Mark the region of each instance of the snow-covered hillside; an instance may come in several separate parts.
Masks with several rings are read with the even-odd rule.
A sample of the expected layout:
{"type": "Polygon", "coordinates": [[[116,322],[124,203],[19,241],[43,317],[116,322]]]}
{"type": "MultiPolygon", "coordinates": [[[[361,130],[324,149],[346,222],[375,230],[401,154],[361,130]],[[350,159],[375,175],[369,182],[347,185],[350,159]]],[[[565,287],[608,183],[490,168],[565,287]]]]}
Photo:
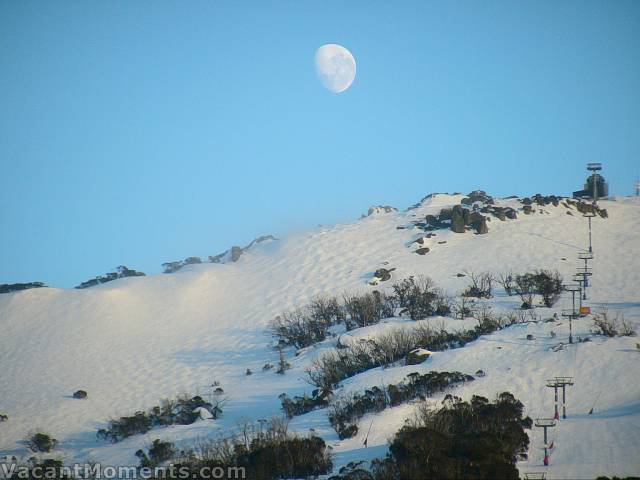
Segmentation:
{"type": "MultiPolygon", "coordinates": [[[[490,218],[488,234],[456,233],[442,228],[420,245],[412,242],[426,234],[411,223],[460,202],[464,195],[436,194],[405,212],[377,209],[365,218],[346,224],[319,228],[278,240],[257,244],[232,263],[189,265],[175,273],[122,279],[85,290],[43,288],[0,295],[0,413],[9,416],[0,426],[0,455],[30,456],[23,442],[31,432],[44,431],[61,441],[52,455],[70,463],[91,460],[113,465],[137,463],[134,452],[159,437],[183,446],[203,437],[215,437],[234,428],[239,421],[266,418],[280,413],[280,394],[298,395],[313,389],[307,382],[304,369],[315,356],[336,345],[334,337],[295,356],[293,348],[285,351],[292,368],[283,375],[261,370],[264,364],[278,361],[266,326],[278,313],[306,304],[318,295],[389,288],[392,281],[369,285],[377,268],[393,269],[392,280],[424,273],[453,296],[469,285],[469,278],[456,275],[464,271],[523,272],[541,268],[556,269],[568,280],[580,265],[576,255],[587,246],[587,221],[576,210],[554,205],[535,206],[535,214],[524,215],[519,199],[496,200],[496,204],[519,210],[516,220],[490,218]],[[156,429],[112,445],[95,437],[108,420],[156,405],[162,399],[183,393],[209,395],[214,381],[220,382],[227,399],[221,419],[156,429]],[[79,388],[88,391],[88,400],[75,400],[70,395],[79,388]],[[415,254],[418,247],[429,247],[428,254],[415,254]]],[[[525,404],[527,414],[533,418],[553,415],[553,391],[545,387],[545,379],[565,375],[575,377],[575,385],[568,390],[568,417],[551,432],[556,445],[548,472],[549,478],[594,478],[598,475],[640,475],[640,352],[633,337],[591,337],[591,341],[553,349],[568,338],[567,321],[535,322],[511,326],[460,348],[436,353],[424,364],[371,370],[342,382],[343,392],[398,381],[413,371],[445,370],[473,374],[481,368],[487,375],[454,390],[465,399],[476,393],[490,397],[508,390],[525,404]],[[593,416],[587,413],[597,399],[593,416]]],[[[640,324],[640,203],[637,197],[600,201],[610,217],[593,219],[594,273],[587,304],[623,313],[628,320],[640,324]]],[[[366,427],[373,421],[367,449],[363,445],[365,432],[341,442],[328,422],[326,408],[294,418],[290,427],[303,433],[312,428],[333,447],[336,465],[384,456],[388,440],[412,412],[412,403],[361,419],[366,427]]],[[[530,459],[517,465],[521,472],[542,470],[541,430],[531,429],[530,459]]],[[[504,311],[519,308],[520,300],[499,290],[487,303],[504,311]]],[[[553,309],[537,308],[541,320],[572,306],[566,293],[553,309]]],[[[574,336],[588,337],[593,322],[588,316],[574,321],[574,336]]],[[[365,335],[410,320],[397,318],[351,335],[365,335]]],[[[457,328],[461,321],[446,319],[448,328],[457,328]]]]}

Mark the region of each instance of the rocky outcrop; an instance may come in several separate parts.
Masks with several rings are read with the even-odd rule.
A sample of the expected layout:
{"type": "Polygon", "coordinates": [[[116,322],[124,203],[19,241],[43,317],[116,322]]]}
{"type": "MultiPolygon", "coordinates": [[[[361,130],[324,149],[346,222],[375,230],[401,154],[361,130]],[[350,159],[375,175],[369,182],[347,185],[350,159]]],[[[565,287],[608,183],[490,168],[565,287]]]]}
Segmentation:
{"type": "Polygon", "coordinates": [[[384,214],[398,211],[395,207],[389,206],[371,206],[368,210],[367,216],[370,216],[376,214],[384,214]]]}

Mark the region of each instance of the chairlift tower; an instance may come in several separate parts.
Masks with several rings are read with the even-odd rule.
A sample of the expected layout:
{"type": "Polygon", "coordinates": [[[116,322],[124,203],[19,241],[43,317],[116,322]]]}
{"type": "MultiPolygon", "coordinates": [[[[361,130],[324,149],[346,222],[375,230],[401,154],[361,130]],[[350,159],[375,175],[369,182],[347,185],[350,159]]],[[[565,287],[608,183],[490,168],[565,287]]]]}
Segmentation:
{"type": "Polygon", "coordinates": [[[528,473],[524,473],[524,480],[546,480],[546,472],[526,472],[528,473]]]}
{"type": "Polygon", "coordinates": [[[569,343],[572,344],[573,343],[572,330],[572,320],[579,317],[579,313],[576,309],[576,294],[577,292],[579,297],[582,290],[581,285],[571,284],[564,287],[565,291],[571,292],[572,296],[572,309],[566,309],[562,310],[562,316],[569,319],[570,332],[569,337],[569,343]]]}
{"type": "MultiPolygon", "coordinates": [[[[588,267],[588,262],[589,260],[593,260],[594,258],[593,252],[581,252],[577,254],[579,259],[584,261],[584,268],[587,269],[588,267]]],[[[585,285],[585,288],[589,286],[588,284],[588,280],[587,278],[584,287],[585,285]]]]}
{"type": "Polygon", "coordinates": [[[553,379],[547,380],[546,386],[554,389],[554,397],[555,401],[554,405],[555,409],[554,415],[554,419],[559,420],[558,401],[558,389],[562,387],[563,416],[562,418],[566,419],[566,387],[574,385],[573,377],[554,377],[553,379]]]}
{"type": "Polygon", "coordinates": [[[585,287],[584,282],[587,277],[582,276],[580,273],[577,273],[573,275],[572,280],[578,284],[580,286],[581,290],[579,293],[578,297],[579,301],[578,308],[579,316],[583,317],[582,310],[582,291],[583,291],[585,287]]]}
{"type": "MultiPolygon", "coordinates": [[[[588,283],[588,277],[593,275],[593,273],[591,268],[584,267],[580,267],[575,271],[577,271],[577,275],[583,276],[585,285],[588,283]]],[[[582,290],[582,300],[586,300],[587,299],[586,292],[586,288],[582,290]]]]}
{"type": "Polygon", "coordinates": [[[549,460],[548,451],[550,447],[548,440],[548,429],[556,426],[556,418],[538,418],[535,422],[535,427],[543,428],[544,432],[544,442],[543,446],[544,452],[544,465],[548,467],[549,460]]]}

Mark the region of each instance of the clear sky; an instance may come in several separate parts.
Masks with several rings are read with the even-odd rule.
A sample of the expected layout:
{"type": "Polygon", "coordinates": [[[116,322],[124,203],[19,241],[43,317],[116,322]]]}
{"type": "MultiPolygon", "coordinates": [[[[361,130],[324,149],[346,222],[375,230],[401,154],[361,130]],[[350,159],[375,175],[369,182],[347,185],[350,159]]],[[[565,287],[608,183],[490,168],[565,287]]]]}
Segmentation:
{"type": "Polygon", "coordinates": [[[546,193],[567,194],[582,186],[585,162],[600,161],[613,194],[631,195],[640,167],[640,1],[303,1],[48,1],[0,0],[0,283],[39,281],[68,288],[121,264],[155,274],[164,261],[214,254],[263,234],[283,235],[293,230],[355,219],[372,204],[389,204],[404,208],[431,192],[485,190],[494,195],[546,193]],[[357,61],[357,76],[350,89],[339,95],[324,89],[314,70],[314,52],[325,42],[347,46],[357,61]]]}

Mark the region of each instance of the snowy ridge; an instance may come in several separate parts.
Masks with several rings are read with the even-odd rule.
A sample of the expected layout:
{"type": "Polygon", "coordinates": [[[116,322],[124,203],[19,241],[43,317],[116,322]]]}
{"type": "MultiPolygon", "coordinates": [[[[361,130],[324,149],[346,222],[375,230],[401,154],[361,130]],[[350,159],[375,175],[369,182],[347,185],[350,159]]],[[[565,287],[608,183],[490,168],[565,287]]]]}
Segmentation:
{"type": "MultiPolygon", "coordinates": [[[[285,351],[292,368],[283,376],[261,369],[265,363],[277,361],[266,326],[280,312],[306,304],[317,295],[390,288],[391,281],[367,285],[377,268],[394,268],[393,280],[425,273],[448,293],[455,295],[469,284],[469,279],[455,275],[466,270],[523,272],[541,268],[558,269],[568,281],[579,263],[576,257],[587,242],[586,221],[574,208],[569,216],[564,206],[535,206],[536,214],[522,215],[519,199],[496,200],[497,205],[518,209],[518,220],[490,220],[488,234],[458,233],[443,229],[423,241],[430,252],[417,256],[415,240],[426,235],[412,223],[460,202],[464,195],[433,194],[406,212],[391,211],[344,224],[318,228],[273,242],[257,242],[233,263],[187,265],[174,274],[120,279],[85,290],[37,289],[0,295],[0,413],[9,417],[0,427],[0,455],[31,456],[22,443],[30,432],[45,431],[60,441],[56,451],[46,456],[63,458],[66,463],[94,460],[114,465],[138,463],[133,452],[159,438],[186,445],[202,437],[214,437],[235,427],[241,419],[255,420],[280,414],[279,394],[311,393],[303,371],[314,357],[335,346],[337,338],[331,338],[294,356],[294,350],[285,351]],[[163,398],[185,393],[209,395],[214,379],[220,382],[228,399],[221,419],[156,429],[113,445],[97,439],[94,434],[111,418],[150,408],[163,398]],[[90,395],[83,402],[69,397],[80,388],[90,395]],[[255,374],[245,376],[247,367],[255,374]]],[[[397,383],[409,373],[439,370],[473,374],[481,368],[487,375],[454,391],[465,399],[474,394],[489,396],[508,390],[521,400],[532,418],[553,415],[553,394],[545,385],[545,379],[558,375],[573,375],[577,382],[568,390],[568,415],[551,434],[555,444],[548,478],[594,478],[598,475],[640,474],[640,383],[640,355],[635,346],[637,339],[592,337],[590,341],[552,350],[569,335],[566,321],[519,324],[481,338],[463,348],[434,353],[423,365],[370,370],[344,381],[341,391],[359,390],[375,385],[397,383]],[[587,414],[597,397],[593,415],[587,414]]],[[[594,274],[588,294],[590,306],[602,305],[640,324],[640,203],[636,197],[600,201],[610,218],[594,217],[594,274]]],[[[333,447],[336,468],[350,461],[384,456],[388,440],[415,408],[408,403],[362,419],[362,425],[374,424],[365,450],[362,434],[340,442],[323,409],[293,419],[291,428],[305,434],[311,427],[333,447]]],[[[542,470],[541,430],[531,429],[530,459],[517,465],[521,472],[542,470]]],[[[403,317],[348,334],[353,338],[371,335],[398,324],[414,323],[403,317]]],[[[498,309],[512,310],[520,305],[519,299],[498,291],[488,303],[498,309]]],[[[573,322],[574,336],[588,336],[592,321],[584,317],[573,322]]],[[[565,295],[553,309],[535,309],[542,320],[571,305],[565,295]]],[[[444,322],[453,330],[474,321],[433,318],[424,322],[444,322]]]]}

